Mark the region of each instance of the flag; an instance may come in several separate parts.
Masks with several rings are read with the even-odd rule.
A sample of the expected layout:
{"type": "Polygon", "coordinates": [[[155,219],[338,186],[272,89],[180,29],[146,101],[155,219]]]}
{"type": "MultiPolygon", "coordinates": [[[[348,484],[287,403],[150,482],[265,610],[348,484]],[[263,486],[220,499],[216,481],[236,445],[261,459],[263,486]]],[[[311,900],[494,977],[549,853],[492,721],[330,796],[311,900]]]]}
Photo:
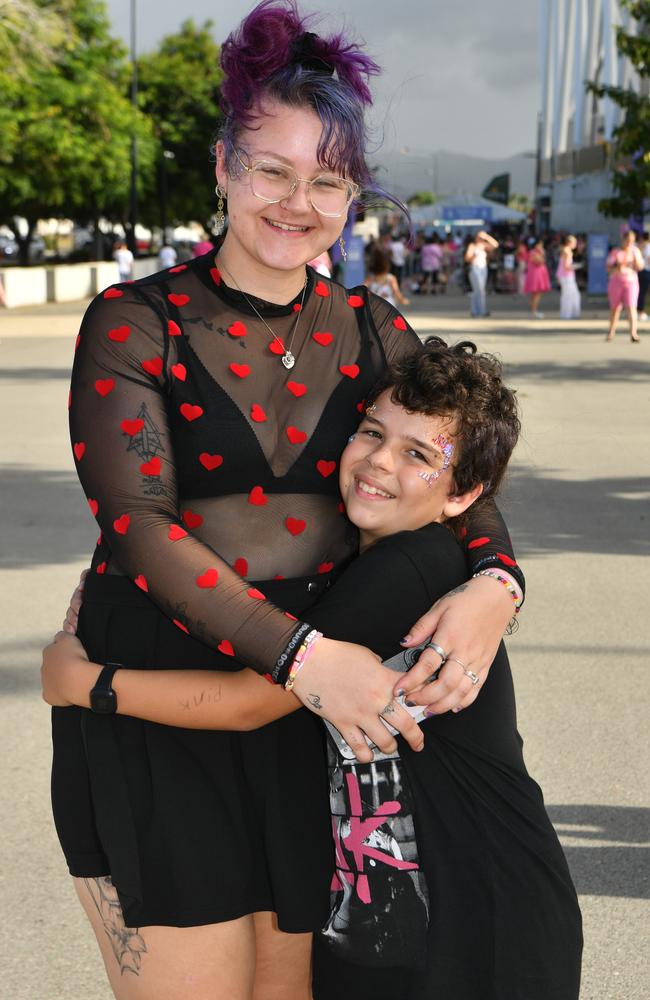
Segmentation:
{"type": "Polygon", "coordinates": [[[506,173],[493,177],[482,192],[482,197],[507,206],[509,200],[510,178],[510,174],[506,173]]]}

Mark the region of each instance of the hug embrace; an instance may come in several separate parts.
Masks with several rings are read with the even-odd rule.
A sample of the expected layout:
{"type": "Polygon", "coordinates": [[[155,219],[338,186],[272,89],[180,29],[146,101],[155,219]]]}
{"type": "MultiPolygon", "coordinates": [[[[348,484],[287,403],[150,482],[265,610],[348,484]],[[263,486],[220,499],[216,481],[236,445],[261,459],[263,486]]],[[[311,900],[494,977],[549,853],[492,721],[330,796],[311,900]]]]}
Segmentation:
{"type": "Polygon", "coordinates": [[[333,997],[474,1000],[577,1000],[582,932],[575,891],[538,787],[525,771],[503,631],[523,600],[523,578],[494,500],[520,429],[514,395],[503,383],[498,363],[466,344],[421,343],[400,314],[364,286],[347,290],[305,266],[340,238],[352,203],[375,190],[364,154],[364,113],[376,64],[346,37],[313,35],[290,0],[267,0],[256,7],[222,47],[224,123],[215,147],[218,207],[227,208],[228,228],[215,251],[140,281],[111,286],[91,304],[80,331],[71,382],[70,425],[78,474],[101,533],[81,595],[68,615],[67,629],[44,654],[44,695],[53,706],[53,809],[61,845],[118,1000],[328,1000],[333,997]],[[401,653],[403,674],[385,664],[401,653]]]}

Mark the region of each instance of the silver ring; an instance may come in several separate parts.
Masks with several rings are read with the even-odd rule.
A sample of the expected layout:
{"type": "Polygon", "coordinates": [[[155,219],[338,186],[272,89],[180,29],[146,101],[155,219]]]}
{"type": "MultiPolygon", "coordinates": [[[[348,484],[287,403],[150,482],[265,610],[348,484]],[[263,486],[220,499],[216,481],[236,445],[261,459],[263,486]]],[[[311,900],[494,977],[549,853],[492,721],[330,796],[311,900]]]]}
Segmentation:
{"type": "Polygon", "coordinates": [[[471,679],[472,686],[476,686],[480,680],[476,673],[470,670],[464,669],[463,671],[464,675],[471,679]]]}
{"type": "Polygon", "coordinates": [[[441,665],[445,663],[447,659],[447,655],[444,649],[439,645],[432,641],[430,641],[426,644],[425,649],[432,649],[440,656],[441,660],[441,665]]]}
{"type": "Polygon", "coordinates": [[[456,662],[460,665],[464,673],[467,669],[466,665],[458,658],[450,655],[448,659],[456,662]]]}

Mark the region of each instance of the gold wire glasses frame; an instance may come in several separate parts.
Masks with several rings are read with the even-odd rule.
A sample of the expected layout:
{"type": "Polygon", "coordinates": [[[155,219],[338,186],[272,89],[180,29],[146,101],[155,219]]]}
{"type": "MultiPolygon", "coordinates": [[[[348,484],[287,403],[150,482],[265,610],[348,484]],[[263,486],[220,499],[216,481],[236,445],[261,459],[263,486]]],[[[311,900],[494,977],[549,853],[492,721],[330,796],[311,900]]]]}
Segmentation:
{"type": "Polygon", "coordinates": [[[239,151],[235,149],[235,155],[240,165],[250,177],[252,193],[261,200],[269,204],[275,204],[292,197],[301,181],[307,185],[309,202],[315,211],[324,217],[338,218],[345,214],[351,203],[359,194],[360,188],[355,182],[330,174],[322,174],[311,180],[299,177],[291,166],[268,160],[252,160],[249,166],[242,160],[239,151]],[[314,185],[318,191],[314,202],[314,185]]]}

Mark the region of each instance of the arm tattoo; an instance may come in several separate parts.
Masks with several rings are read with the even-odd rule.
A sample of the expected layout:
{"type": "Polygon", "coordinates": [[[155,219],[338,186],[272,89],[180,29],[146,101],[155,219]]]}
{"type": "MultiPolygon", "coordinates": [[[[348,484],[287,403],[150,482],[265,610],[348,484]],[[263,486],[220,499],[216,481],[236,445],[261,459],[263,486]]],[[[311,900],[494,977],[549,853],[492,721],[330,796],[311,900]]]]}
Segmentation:
{"type": "Polygon", "coordinates": [[[393,701],[387,704],[380,714],[382,716],[390,715],[395,713],[395,705],[393,701]]]}
{"type": "MultiPolygon", "coordinates": [[[[146,403],[142,402],[137,413],[136,420],[142,424],[136,433],[129,436],[125,430],[124,434],[129,438],[127,449],[127,453],[133,451],[143,464],[166,452],[161,439],[161,432],[149,412],[146,403]]],[[[142,480],[142,491],[144,496],[166,496],[167,492],[160,476],[145,475],[142,480]]]]}
{"type": "Polygon", "coordinates": [[[319,694],[310,694],[307,696],[307,700],[314,709],[319,711],[323,708],[319,694]]]}
{"type": "Polygon", "coordinates": [[[456,595],[463,592],[467,589],[468,585],[467,583],[460,585],[446,594],[445,597],[455,596],[456,595]]]}
{"type": "Polygon", "coordinates": [[[83,881],[98,912],[122,975],[126,972],[130,972],[137,976],[140,974],[141,955],[147,952],[146,944],[138,928],[129,928],[125,926],[122,911],[117,892],[109,876],[94,878],[84,878],[83,881]]]}
{"type": "Polygon", "coordinates": [[[191,698],[187,698],[179,701],[179,705],[185,710],[190,711],[203,705],[216,704],[220,702],[222,698],[222,694],[221,685],[219,684],[213,688],[204,689],[198,694],[194,694],[191,698]]]}

